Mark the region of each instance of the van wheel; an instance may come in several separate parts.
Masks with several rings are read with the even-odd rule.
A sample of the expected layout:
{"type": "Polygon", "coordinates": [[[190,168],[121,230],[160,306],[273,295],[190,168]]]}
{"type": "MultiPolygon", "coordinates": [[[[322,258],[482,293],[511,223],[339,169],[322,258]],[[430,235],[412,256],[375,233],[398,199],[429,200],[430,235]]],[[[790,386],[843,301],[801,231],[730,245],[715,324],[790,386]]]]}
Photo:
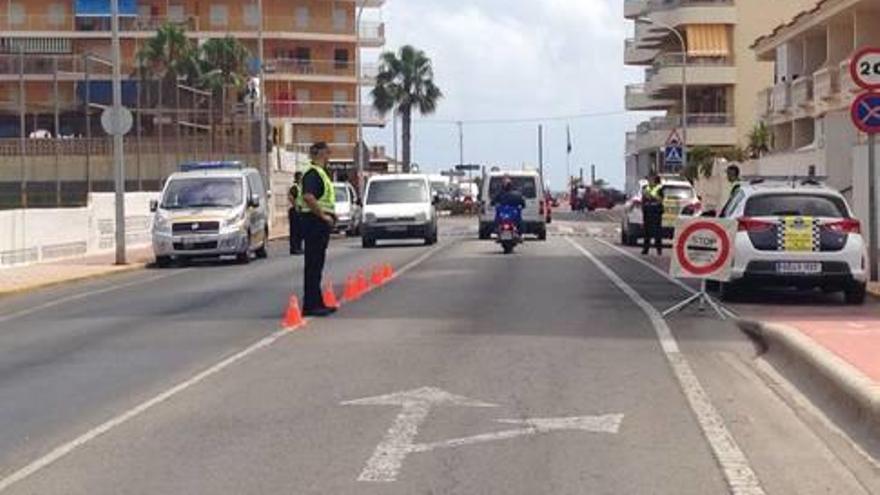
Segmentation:
{"type": "Polygon", "coordinates": [[[365,248],[374,248],[376,245],[376,240],[372,238],[364,236],[363,238],[362,236],[362,247],[365,248]]]}
{"type": "Polygon", "coordinates": [[[236,255],[236,261],[240,264],[247,264],[250,262],[251,240],[250,242],[251,237],[250,233],[248,233],[246,245],[244,250],[236,255]]]}
{"type": "Polygon", "coordinates": [[[540,230],[538,234],[538,239],[541,241],[546,241],[547,237],[547,235],[546,228],[544,228],[540,230]]]}
{"type": "Polygon", "coordinates": [[[866,284],[855,284],[846,288],[844,292],[846,303],[850,305],[861,305],[865,303],[867,293],[866,284]]]}
{"type": "Polygon", "coordinates": [[[255,253],[257,258],[264,259],[268,258],[268,249],[267,251],[269,239],[268,229],[266,229],[264,235],[264,239],[263,243],[260,248],[257,249],[255,253]]]}
{"type": "Polygon", "coordinates": [[[727,302],[732,302],[737,301],[741,297],[742,293],[740,286],[732,282],[719,282],[719,297],[722,301],[727,302]]]}
{"type": "Polygon", "coordinates": [[[620,236],[621,234],[620,241],[621,245],[624,246],[631,246],[632,244],[631,238],[630,238],[628,234],[627,229],[625,226],[621,225],[620,229],[621,231],[620,236]]]}
{"type": "Polygon", "coordinates": [[[156,260],[156,266],[159,268],[167,268],[171,266],[172,264],[172,258],[169,256],[157,256],[155,262],[156,260]]]}

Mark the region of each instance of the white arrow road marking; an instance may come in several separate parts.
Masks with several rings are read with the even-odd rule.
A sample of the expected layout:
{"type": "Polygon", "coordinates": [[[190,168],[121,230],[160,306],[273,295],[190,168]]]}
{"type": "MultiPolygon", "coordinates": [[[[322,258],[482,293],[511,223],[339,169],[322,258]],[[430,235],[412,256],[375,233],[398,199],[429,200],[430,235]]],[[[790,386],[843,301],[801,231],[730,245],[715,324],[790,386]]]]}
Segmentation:
{"type": "Polygon", "coordinates": [[[424,387],[408,391],[344,402],[341,405],[389,405],[400,406],[402,409],[377,447],[359,477],[357,481],[376,482],[394,482],[404,459],[410,452],[419,427],[424,422],[432,407],[439,405],[471,407],[495,407],[495,405],[452,394],[434,387],[424,387]]]}
{"type": "Polygon", "coordinates": [[[426,452],[440,448],[449,448],[507,439],[555,431],[576,430],[598,433],[605,433],[616,434],[623,419],[624,414],[613,414],[601,416],[584,416],[553,418],[538,418],[522,420],[496,420],[502,423],[527,425],[526,428],[508,430],[437,442],[412,445],[409,452],[416,453],[426,452]]]}
{"type": "Polygon", "coordinates": [[[365,482],[395,482],[407,454],[428,452],[440,448],[449,448],[556,431],[573,430],[601,433],[617,433],[623,418],[622,414],[552,418],[508,419],[496,420],[500,423],[522,425],[526,427],[430,443],[418,444],[413,443],[419,427],[426,419],[432,407],[439,405],[471,407],[496,407],[496,405],[452,394],[434,387],[425,387],[409,391],[343,402],[342,405],[389,405],[398,406],[402,409],[367,463],[357,480],[365,482]]]}

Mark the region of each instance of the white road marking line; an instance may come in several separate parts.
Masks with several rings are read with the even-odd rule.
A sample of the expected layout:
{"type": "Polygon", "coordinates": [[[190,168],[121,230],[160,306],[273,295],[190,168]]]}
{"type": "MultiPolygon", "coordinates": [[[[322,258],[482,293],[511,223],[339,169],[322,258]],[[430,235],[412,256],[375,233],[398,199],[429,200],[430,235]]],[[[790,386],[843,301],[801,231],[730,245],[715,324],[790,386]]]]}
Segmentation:
{"type": "MultiPolygon", "coordinates": [[[[266,337],[186,380],[107,421],[68,442],[57,447],[48,453],[0,480],[0,493],[8,488],[56,462],[79,448],[140,415],[233,365],[254,353],[273,344],[282,337],[292,333],[285,328],[274,332],[266,337]]],[[[440,249],[452,245],[452,243],[438,245],[406,265],[397,272],[392,279],[397,278],[426,260],[440,249]]]]}
{"type": "MultiPolygon", "coordinates": [[[[697,294],[697,290],[688,285],[681,280],[673,277],[655,265],[609,242],[602,239],[596,238],[595,241],[607,247],[648,268],[661,276],[670,282],[678,286],[691,295],[697,294]]],[[[734,319],[738,317],[736,313],[721,305],[720,307],[727,317],[734,319]]]]}
{"type": "Polygon", "coordinates": [[[25,316],[70,302],[80,300],[85,298],[152,282],[175,276],[190,271],[190,269],[185,269],[145,279],[110,286],[102,288],[75,294],[57,299],[21,310],[0,316],[0,322],[5,322],[25,316]]]}
{"type": "Polygon", "coordinates": [[[584,247],[571,239],[566,240],[586,257],[645,313],[651,322],[666,357],[683,392],[724,475],[731,493],[738,495],[761,495],[765,493],[748,460],[727,428],[723,418],[714,406],[693,371],[686,358],[680,351],[677,341],[659,311],[655,308],[611,269],[584,247]]]}

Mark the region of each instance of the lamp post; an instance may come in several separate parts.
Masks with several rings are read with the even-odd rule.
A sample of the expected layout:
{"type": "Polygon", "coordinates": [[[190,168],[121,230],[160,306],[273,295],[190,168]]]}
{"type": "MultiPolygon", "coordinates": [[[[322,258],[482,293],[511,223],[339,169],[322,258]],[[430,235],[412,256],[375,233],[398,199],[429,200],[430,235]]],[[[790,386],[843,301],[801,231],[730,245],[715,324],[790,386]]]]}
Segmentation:
{"type": "Polygon", "coordinates": [[[123,136],[121,118],[122,113],[121,90],[121,64],[119,30],[119,0],[111,0],[111,27],[112,35],[111,44],[112,66],[112,111],[114,175],[115,181],[115,230],[116,264],[121,265],[126,264],[125,202],[125,171],[123,151],[123,136]]]}
{"type": "Polygon", "coordinates": [[[681,119],[682,131],[682,168],[686,168],[688,161],[687,138],[688,122],[687,83],[687,76],[688,58],[686,41],[679,31],[672,26],[668,24],[645,17],[638,17],[635,21],[657,26],[671,32],[678,40],[681,46],[682,62],[681,68],[682,90],[681,94],[682,106],[682,115],[681,119]]]}
{"type": "Polygon", "coordinates": [[[269,175],[268,165],[267,134],[266,116],[265,73],[264,46],[264,21],[263,0],[257,0],[257,6],[259,22],[258,31],[259,87],[259,102],[260,108],[258,113],[260,120],[260,167],[264,177],[263,178],[265,184],[269,185],[271,182],[269,175]]]}
{"type": "Polygon", "coordinates": [[[363,13],[367,5],[367,0],[358,0],[355,23],[356,39],[355,53],[356,97],[356,136],[355,159],[356,165],[359,197],[363,198],[364,190],[364,169],[362,143],[363,143],[363,127],[362,96],[361,79],[362,75],[361,58],[361,21],[363,13]]]}

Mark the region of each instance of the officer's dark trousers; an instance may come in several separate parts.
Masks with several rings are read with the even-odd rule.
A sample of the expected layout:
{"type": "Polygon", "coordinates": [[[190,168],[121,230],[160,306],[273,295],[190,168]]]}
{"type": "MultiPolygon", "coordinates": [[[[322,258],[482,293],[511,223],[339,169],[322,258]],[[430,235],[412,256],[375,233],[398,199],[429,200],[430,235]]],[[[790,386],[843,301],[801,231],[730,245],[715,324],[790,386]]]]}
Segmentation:
{"type": "Polygon", "coordinates": [[[303,310],[308,311],[324,307],[322,296],[322,273],[324,268],[326,255],[330,237],[330,227],[327,223],[310,213],[303,213],[298,216],[305,243],[304,270],[304,293],[303,310]]]}
{"type": "Polygon", "coordinates": [[[301,214],[294,208],[289,208],[288,212],[289,228],[290,235],[289,240],[289,246],[291,253],[302,251],[303,247],[303,242],[302,227],[300,219],[301,214]]]}
{"type": "Polygon", "coordinates": [[[643,207],[643,213],[644,243],[642,253],[648,254],[653,239],[659,255],[662,251],[663,232],[662,229],[662,218],[663,210],[661,205],[648,204],[643,207]]]}

